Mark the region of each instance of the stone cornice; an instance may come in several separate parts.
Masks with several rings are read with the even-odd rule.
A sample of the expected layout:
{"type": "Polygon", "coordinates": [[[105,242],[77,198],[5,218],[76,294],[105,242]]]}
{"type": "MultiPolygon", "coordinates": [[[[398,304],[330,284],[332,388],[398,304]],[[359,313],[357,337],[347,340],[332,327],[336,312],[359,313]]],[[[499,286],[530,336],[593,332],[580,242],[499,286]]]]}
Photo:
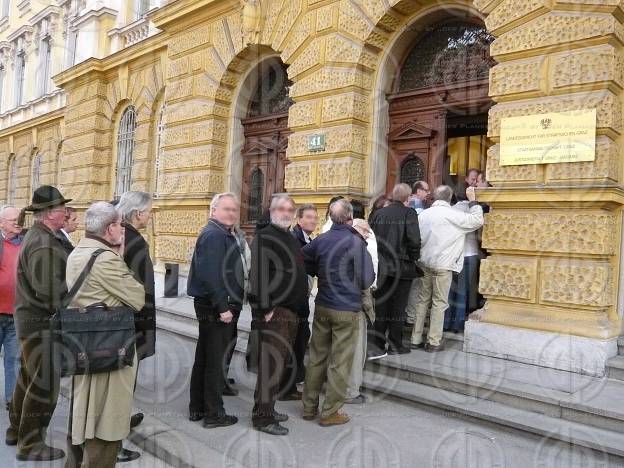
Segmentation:
{"type": "Polygon", "coordinates": [[[150,19],[158,29],[165,30],[174,30],[185,27],[191,24],[203,22],[209,19],[214,18],[225,12],[239,9],[241,4],[239,0],[175,0],[168,3],[154,12],[149,14],[150,19]]]}
{"type": "Polygon", "coordinates": [[[137,47],[127,47],[104,58],[90,58],[52,77],[53,80],[57,87],[63,88],[67,87],[70,83],[80,82],[94,75],[102,75],[111,70],[128,62],[148,56],[165,47],[167,36],[163,33],[158,33],[140,42],[137,47]]]}
{"type": "Polygon", "coordinates": [[[90,10],[83,15],[73,21],[73,26],[78,27],[82,23],[87,21],[92,18],[99,17],[105,15],[109,15],[115,17],[119,13],[115,10],[107,7],[103,7],[97,10],[90,10]]]}
{"type": "Polygon", "coordinates": [[[2,138],[28,129],[34,127],[56,120],[64,118],[65,107],[61,107],[53,111],[48,112],[28,120],[23,121],[4,129],[0,130],[0,138],[2,138]]]}
{"type": "Polygon", "coordinates": [[[12,33],[7,37],[7,40],[11,42],[23,35],[27,34],[31,34],[35,31],[34,30],[33,26],[26,24],[25,24],[12,33]]]}
{"type": "Polygon", "coordinates": [[[61,16],[63,11],[61,7],[53,5],[49,5],[38,13],[29,19],[29,23],[33,25],[39,22],[50,15],[55,14],[61,16]]]}

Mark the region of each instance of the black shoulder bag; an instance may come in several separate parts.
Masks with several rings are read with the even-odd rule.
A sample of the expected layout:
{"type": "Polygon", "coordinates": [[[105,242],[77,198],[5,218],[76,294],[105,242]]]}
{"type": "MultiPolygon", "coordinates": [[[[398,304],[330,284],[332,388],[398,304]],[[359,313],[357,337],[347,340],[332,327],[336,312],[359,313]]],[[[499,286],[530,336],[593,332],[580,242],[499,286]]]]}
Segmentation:
{"type": "Polygon", "coordinates": [[[61,307],[51,318],[51,327],[55,349],[54,355],[62,376],[94,374],[118,370],[133,364],[136,338],[134,318],[134,310],[127,306],[109,307],[103,303],[96,303],[83,308],[72,308],[68,307],[89,274],[98,256],[106,250],[100,248],[94,252],[64,300],[61,307]]]}

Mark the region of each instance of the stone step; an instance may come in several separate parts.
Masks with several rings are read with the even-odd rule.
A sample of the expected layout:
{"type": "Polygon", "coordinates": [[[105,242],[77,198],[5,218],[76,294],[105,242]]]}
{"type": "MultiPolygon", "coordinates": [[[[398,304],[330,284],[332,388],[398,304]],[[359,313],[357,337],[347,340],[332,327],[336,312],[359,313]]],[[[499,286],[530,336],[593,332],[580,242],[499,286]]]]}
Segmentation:
{"type": "Polygon", "coordinates": [[[367,363],[367,369],[377,374],[390,391],[395,384],[405,381],[412,382],[448,391],[454,395],[453,402],[459,406],[465,401],[475,398],[494,401],[511,407],[603,429],[620,431],[624,430],[624,407],[618,404],[624,393],[624,382],[606,378],[602,379],[484,356],[465,353],[457,346],[449,346],[446,350],[436,353],[427,353],[421,350],[412,351],[409,355],[393,356],[367,363]]]}
{"type": "Polygon", "coordinates": [[[602,429],[548,415],[536,413],[532,411],[512,407],[506,404],[486,399],[472,397],[459,404],[453,401],[458,397],[456,393],[422,384],[403,380],[397,381],[390,387],[379,380],[380,375],[370,371],[366,371],[364,377],[364,385],[369,389],[392,397],[409,404],[430,406],[523,431],[547,438],[577,445],[619,457],[624,457],[624,431],[602,429]]]}
{"type": "Polygon", "coordinates": [[[607,363],[608,378],[624,381],[624,355],[619,355],[610,359],[607,363]]]}

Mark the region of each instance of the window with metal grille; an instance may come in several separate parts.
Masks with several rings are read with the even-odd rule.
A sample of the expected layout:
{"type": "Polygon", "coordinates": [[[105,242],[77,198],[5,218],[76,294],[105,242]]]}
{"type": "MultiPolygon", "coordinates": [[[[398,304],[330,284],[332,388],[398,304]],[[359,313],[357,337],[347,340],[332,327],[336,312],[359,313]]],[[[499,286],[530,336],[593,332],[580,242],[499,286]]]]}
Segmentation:
{"type": "Polygon", "coordinates": [[[16,56],[15,75],[15,107],[22,105],[24,100],[25,71],[25,51],[19,51],[16,56]]]}
{"type": "Polygon", "coordinates": [[[115,198],[119,198],[124,193],[130,190],[131,186],[131,175],[133,160],[134,141],[136,126],[136,111],[133,106],[129,106],[123,113],[120,121],[117,139],[117,160],[116,175],[115,198]]]}
{"type": "Polygon", "coordinates": [[[164,119],[166,103],[163,103],[160,110],[157,128],[157,140],[155,160],[155,174],[154,197],[158,196],[160,185],[160,180],[162,176],[163,166],[164,142],[164,134],[166,126],[164,119]]]}
{"type": "Polygon", "coordinates": [[[31,182],[31,186],[33,193],[41,185],[40,181],[41,177],[42,155],[37,153],[33,159],[32,166],[31,182]]]}
{"type": "Polygon", "coordinates": [[[405,183],[412,187],[415,182],[420,181],[424,179],[425,171],[424,165],[420,158],[413,155],[403,163],[401,167],[400,174],[400,182],[405,183]]]}
{"type": "Polygon", "coordinates": [[[16,157],[14,157],[9,161],[8,172],[7,202],[9,204],[13,204],[15,203],[17,184],[17,174],[18,170],[16,157]]]}
{"type": "Polygon", "coordinates": [[[410,52],[402,68],[399,86],[399,92],[422,88],[482,79],[487,79],[489,75],[489,70],[495,63],[489,54],[490,45],[494,39],[483,26],[465,22],[451,22],[436,26],[428,31],[410,52]]]}
{"type": "Polygon", "coordinates": [[[262,213],[262,209],[264,186],[264,175],[259,167],[252,172],[251,178],[248,205],[248,222],[257,221],[260,217],[262,213]]]}

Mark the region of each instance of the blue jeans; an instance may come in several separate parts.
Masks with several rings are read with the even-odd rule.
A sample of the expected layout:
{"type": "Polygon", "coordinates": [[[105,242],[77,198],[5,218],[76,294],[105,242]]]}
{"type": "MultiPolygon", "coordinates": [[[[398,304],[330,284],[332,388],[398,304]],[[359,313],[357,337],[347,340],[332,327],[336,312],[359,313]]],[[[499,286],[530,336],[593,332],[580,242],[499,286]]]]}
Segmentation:
{"type": "Polygon", "coordinates": [[[475,309],[476,297],[478,289],[478,276],[480,264],[480,260],[479,256],[465,257],[462,272],[453,274],[453,279],[449,296],[449,308],[446,310],[444,320],[444,330],[451,330],[456,332],[464,330],[464,323],[467,315],[475,309]]]}
{"type": "Polygon", "coordinates": [[[5,402],[11,401],[16,382],[16,377],[19,371],[19,357],[15,326],[13,316],[8,314],[0,314],[0,346],[3,350],[4,362],[4,374],[5,402]]]}

